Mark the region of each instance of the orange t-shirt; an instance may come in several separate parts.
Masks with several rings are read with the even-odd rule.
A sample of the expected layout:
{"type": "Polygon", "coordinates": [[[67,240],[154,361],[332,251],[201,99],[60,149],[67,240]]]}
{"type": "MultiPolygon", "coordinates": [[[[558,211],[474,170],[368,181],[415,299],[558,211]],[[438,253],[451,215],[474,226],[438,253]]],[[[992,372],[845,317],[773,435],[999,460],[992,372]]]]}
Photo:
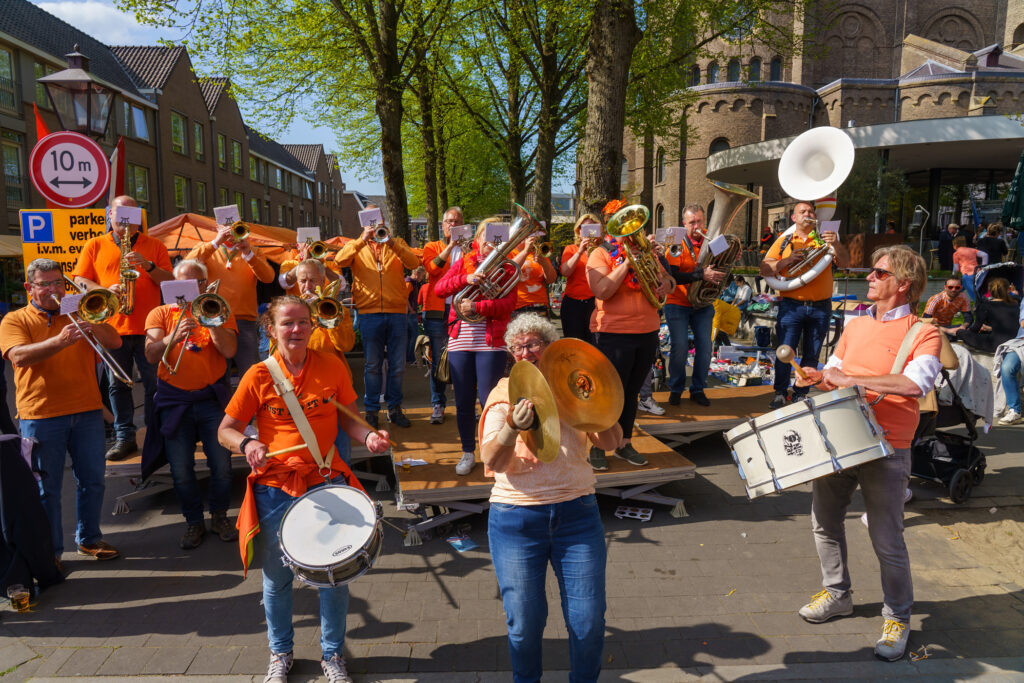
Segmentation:
{"type": "MultiPolygon", "coordinates": [[[[682,272],[693,272],[696,268],[696,260],[693,253],[690,250],[690,245],[685,241],[680,245],[681,249],[679,257],[673,257],[666,252],[666,259],[670,265],[677,267],[682,272]]],[[[691,307],[688,295],[688,290],[689,284],[679,284],[668,294],[666,303],[687,307],[691,307]]]]}
{"type": "MultiPolygon", "coordinates": [[[[521,277],[517,286],[517,299],[515,308],[518,309],[530,306],[547,306],[548,300],[544,268],[531,251],[521,267],[521,277]]],[[[520,253],[519,249],[510,254],[512,258],[520,253]]]]}
{"type": "MultiPolygon", "coordinates": [[[[784,298],[789,298],[804,301],[818,301],[831,299],[833,291],[833,280],[831,268],[827,268],[809,283],[795,289],[778,293],[784,298]]],[[[782,244],[788,237],[780,236],[772,245],[764,258],[781,259],[787,257],[795,250],[813,247],[813,242],[808,238],[802,238],[794,233],[792,238],[785,250],[781,252],[782,244]]]]}
{"type": "Polygon", "coordinates": [[[970,247],[960,247],[953,252],[953,262],[959,266],[960,273],[967,275],[973,275],[978,266],[978,250],[970,247]]]}
{"type": "MultiPolygon", "coordinates": [[[[585,252],[580,255],[575,268],[566,280],[566,284],[563,295],[578,300],[591,299],[594,295],[587,280],[586,269],[589,254],[585,252]]],[[[562,251],[562,264],[573,257],[580,249],[580,244],[570,244],[562,251]]]]}
{"type": "MultiPolygon", "coordinates": [[[[340,360],[337,356],[309,350],[301,372],[296,377],[290,374],[278,352],[274,353],[286,378],[293,384],[295,394],[316,437],[322,456],[326,457],[338,433],[339,411],[327,400],[332,398],[347,406],[356,400],[356,394],[340,360]]],[[[283,399],[278,395],[267,367],[262,362],[249,367],[224,412],[245,425],[255,416],[260,441],[266,444],[270,452],[305,443],[295,424],[283,399]]],[[[314,462],[308,449],[301,449],[276,457],[287,466],[296,466],[314,462]]],[[[340,458],[332,458],[332,470],[337,474],[342,472],[344,465],[340,458]]]]}
{"type": "MultiPolygon", "coordinates": [[[[625,280],[611,298],[606,299],[596,298],[594,311],[591,317],[590,328],[591,332],[632,333],[647,333],[657,330],[660,325],[660,312],[649,303],[640,289],[634,289],[625,280]]],[[[612,268],[611,256],[605,248],[595,250],[590,256],[587,266],[587,271],[600,267],[610,272],[612,268]]]]}
{"type": "Polygon", "coordinates": [[[193,248],[185,258],[201,261],[206,267],[208,284],[220,280],[217,294],[226,300],[233,315],[238,319],[256,322],[258,315],[256,288],[257,280],[264,283],[274,282],[274,270],[263,255],[261,249],[254,249],[252,258],[247,261],[240,253],[231,260],[231,269],[227,268],[227,248],[223,247],[218,248],[209,243],[202,243],[193,248]]]}
{"type": "MultiPolygon", "coordinates": [[[[91,239],[85,244],[72,273],[72,277],[84,277],[106,288],[119,283],[121,254],[119,245],[114,242],[112,231],[91,239]]],[[[144,334],[146,319],[150,311],[162,303],[159,284],[153,281],[144,270],[140,270],[135,284],[133,313],[129,315],[115,313],[108,322],[121,335],[144,334]]],[[[167,250],[163,243],[143,233],[138,233],[138,238],[131,250],[154,263],[155,267],[170,271],[172,267],[167,250]]]]}
{"type": "MultiPolygon", "coordinates": [[[[919,320],[916,316],[908,315],[897,319],[883,322],[869,316],[856,317],[849,321],[833,355],[842,360],[841,370],[848,375],[876,376],[889,374],[903,340],[912,325],[919,320]]],[[[918,398],[897,396],[889,394],[873,408],[880,426],[885,430],[888,441],[896,448],[909,448],[918,424],[919,412],[918,398]]],[[[919,330],[906,362],[925,355],[938,356],[941,348],[940,331],[932,325],[925,325],[919,330]]],[[[867,391],[866,396],[869,402],[877,398],[878,393],[867,391]]]]}
{"type": "MultiPolygon", "coordinates": [[[[102,409],[102,402],[98,386],[95,352],[84,339],[38,363],[26,367],[14,366],[14,381],[16,388],[16,404],[19,419],[42,419],[102,409]]],[[[6,359],[11,348],[41,342],[58,336],[65,326],[72,324],[66,316],[53,316],[52,322],[46,314],[30,304],[4,316],[0,324],[0,352],[6,359]]]]}
{"type": "MultiPolygon", "coordinates": [[[[157,363],[158,377],[164,382],[185,391],[197,391],[217,382],[226,372],[226,360],[214,346],[207,328],[201,327],[192,331],[188,347],[181,356],[181,361],[176,374],[172,375],[161,361],[157,363]]],[[[146,320],[146,329],[161,329],[168,337],[172,332],[180,314],[177,304],[159,306],[151,311],[146,320]]],[[[182,343],[177,343],[167,354],[168,362],[174,365],[181,353],[182,343]]],[[[233,331],[237,336],[237,323],[232,313],[224,324],[225,328],[233,331]]]]}
{"type": "Polygon", "coordinates": [[[342,319],[333,329],[327,329],[317,326],[313,330],[308,345],[309,349],[336,356],[342,361],[350,384],[352,380],[352,374],[344,354],[354,347],[355,337],[351,314],[342,308],[342,319]]]}

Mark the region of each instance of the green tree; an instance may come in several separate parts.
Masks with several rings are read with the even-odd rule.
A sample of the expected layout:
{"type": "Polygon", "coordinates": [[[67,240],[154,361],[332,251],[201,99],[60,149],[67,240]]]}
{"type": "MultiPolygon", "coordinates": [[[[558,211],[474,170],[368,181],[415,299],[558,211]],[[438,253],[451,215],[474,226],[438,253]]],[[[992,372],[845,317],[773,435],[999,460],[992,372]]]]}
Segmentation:
{"type": "Polygon", "coordinates": [[[849,213],[847,230],[852,233],[874,231],[876,211],[884,215],[894,215],[898,208],[898,200],[908,191],[909,186],[903,173],[884,164],[880,154],[869,152],[862,152],[856,156],[853,168],[846,180],[838,190],[839,205],[847,209],[849,213]]]}

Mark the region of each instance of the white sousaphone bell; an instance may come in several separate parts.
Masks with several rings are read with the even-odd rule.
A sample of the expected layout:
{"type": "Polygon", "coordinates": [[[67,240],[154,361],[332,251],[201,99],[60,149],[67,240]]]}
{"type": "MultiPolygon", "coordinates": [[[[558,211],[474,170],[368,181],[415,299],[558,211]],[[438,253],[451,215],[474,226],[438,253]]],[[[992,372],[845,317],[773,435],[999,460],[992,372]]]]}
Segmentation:
{"type": "MultiPolygon", "coordinates": [[[[778,175],[780,185],[785,193],[798,201],[813,202],[833,194],[844,181],[851,171],[855,154],[854,144],[849,135],[836,127],[823,126],[808,130],[795,138],[786,148],[779,162],[778,175]]],[[[808,250],[808,254],[799,262],[788,269],[785,276],[764,278],[767,284],[778,291],[789,291],[809,283],[830,266],[834,256],[834,250],[827,246],[808,250]]],[[[782,235],[790,235],[796,228],[791,225],[782,235]]]]}

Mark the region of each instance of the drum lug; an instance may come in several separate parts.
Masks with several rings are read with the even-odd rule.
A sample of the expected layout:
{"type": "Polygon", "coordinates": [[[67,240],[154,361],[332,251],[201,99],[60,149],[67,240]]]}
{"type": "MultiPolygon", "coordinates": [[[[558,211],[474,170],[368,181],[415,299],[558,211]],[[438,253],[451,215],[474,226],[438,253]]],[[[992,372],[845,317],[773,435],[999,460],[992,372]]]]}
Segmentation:
{"type": "Polygon", "coordinates": [[[383,509],[381,501],[374,501],[374,507],[377,519],[381,519],[383,516],[383,509]]]}
{"type": "Polygon", "coordinates": [[[869,408],[864,403],[858,402],[858,405],[868,424],[873,436],[879,436],[878,428],[877,430],[873,414],[868,412],[869,408]]]}
{"type": "Polygon", "coordinates": [[[328,580],[332,587],[336,585],[333,572],[333,567],[328,567],[327,570],[328,580]]]}

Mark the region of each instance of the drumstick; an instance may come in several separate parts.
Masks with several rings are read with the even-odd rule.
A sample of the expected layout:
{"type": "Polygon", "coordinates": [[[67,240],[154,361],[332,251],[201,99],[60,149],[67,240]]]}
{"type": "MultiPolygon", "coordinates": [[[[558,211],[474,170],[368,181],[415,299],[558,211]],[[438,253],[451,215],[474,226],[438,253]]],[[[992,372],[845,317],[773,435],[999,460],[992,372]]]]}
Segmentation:
{"type": "Polygon", "coordinates": [[[806,373],[794,359],[795,354],[794,350],[791,346],[783,344],[778,347],[776,353],[776,358],[782,362],[791,364],[794,369],[802,379],[807,380],[809,379],[806,373]]]}
{"type": "Polygon", "coordinates": [[[300,444],[288,447],[275,451],[267,453],[265,457],[269,458],[307,448],[306,443],[300,444]]]}
{"type": "MultiPolygon", "coordinates": [[[[349,417],[376,434],[380,435],[380,432],[372,427],[368,422],[359,415],[348,408],[339,402],[332,398],[327,400],[332,404],[340,411],[347,415],[349,417]]],[[[389,438],[387,440],[390,445],[394,448],[399,446],[399,444],[389,438]]]]}

